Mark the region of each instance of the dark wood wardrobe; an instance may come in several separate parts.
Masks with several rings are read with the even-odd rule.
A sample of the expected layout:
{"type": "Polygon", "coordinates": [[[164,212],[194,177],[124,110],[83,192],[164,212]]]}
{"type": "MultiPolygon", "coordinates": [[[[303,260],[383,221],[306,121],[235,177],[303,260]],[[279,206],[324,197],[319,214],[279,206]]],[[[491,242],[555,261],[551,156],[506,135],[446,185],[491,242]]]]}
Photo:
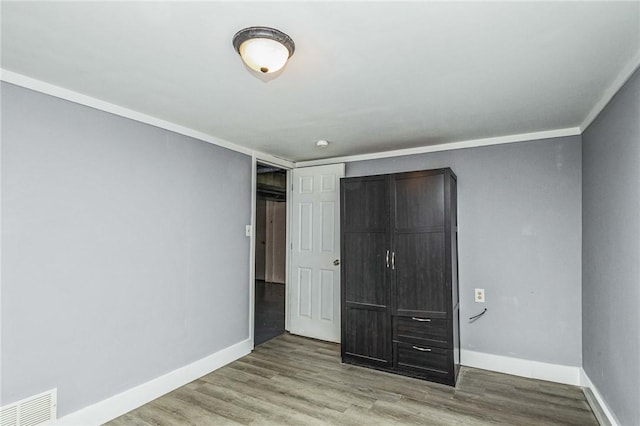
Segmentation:
{"type": "Polygon", "coordinates": [[[343,362],[365,366],[455,386],[460,361],[459,353],[459,314],[458,297],[456,177],[450,168],[442,169],[341,179],[341,230],[342,342],[341,349],[343,362]]]}

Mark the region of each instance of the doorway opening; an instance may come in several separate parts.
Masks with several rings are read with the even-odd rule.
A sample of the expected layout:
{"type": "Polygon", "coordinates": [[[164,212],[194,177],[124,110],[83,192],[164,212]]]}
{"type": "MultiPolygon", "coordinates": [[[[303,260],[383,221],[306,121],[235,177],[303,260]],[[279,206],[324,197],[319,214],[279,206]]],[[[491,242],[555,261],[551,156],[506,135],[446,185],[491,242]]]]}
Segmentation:
{"type": "Polygon", "coordinates": [[[287,188],[287,171],[277,167],[258,163],[256,167],[256,202],[255,245],[255,289],[254,346],[261,344],[285,332],[286,270],[287,188]]]}

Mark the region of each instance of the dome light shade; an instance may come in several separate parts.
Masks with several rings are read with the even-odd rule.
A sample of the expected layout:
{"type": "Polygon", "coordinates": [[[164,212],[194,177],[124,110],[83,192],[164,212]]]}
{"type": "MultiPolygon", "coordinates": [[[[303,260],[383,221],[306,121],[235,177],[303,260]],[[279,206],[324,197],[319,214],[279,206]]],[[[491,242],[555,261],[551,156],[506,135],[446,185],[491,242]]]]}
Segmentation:
{"type": "Polygon", "coordinates": [[[243,60],[251,69],[264,73],[271,73],[283,68],[289,57],[289,53],[285,46],[274,40],[263,38],[250,39],[241,44],[240,49],[240,54],[243,60]]]}
{"type": "Polygon", "coordinates": [[[267,27],[250,27],[242,30],[235,34],[233,42],[234,47],[248,67],[258,72],[265,73],[272,73],[276,72],[282,68],[293,54],[295,50],[295,45],[292,39],[287,35],[278,30],[267,27]]]}

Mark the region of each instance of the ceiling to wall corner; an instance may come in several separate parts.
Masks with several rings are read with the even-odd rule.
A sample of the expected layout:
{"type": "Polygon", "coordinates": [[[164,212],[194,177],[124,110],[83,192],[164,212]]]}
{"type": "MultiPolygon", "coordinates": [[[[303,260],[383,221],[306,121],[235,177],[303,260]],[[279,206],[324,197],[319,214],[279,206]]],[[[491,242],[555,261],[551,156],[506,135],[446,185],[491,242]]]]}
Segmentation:
{"type": "Polygon", "coordinates": [[[301,2],[1,2],[2,69],[177,124],[245,147],[295,161],[355,155],[527,133],[579,127],[625,72],[633,68],[640,52],[640,2],[301,2]],[[255,25],[273,26],[292,36],[297,50],[282,74],[267,83],[252,76],[242,64],[231,43],[236,30],[255,25]],[[318,138],[332,142],[325,150],[314,147],[318,138]]]}

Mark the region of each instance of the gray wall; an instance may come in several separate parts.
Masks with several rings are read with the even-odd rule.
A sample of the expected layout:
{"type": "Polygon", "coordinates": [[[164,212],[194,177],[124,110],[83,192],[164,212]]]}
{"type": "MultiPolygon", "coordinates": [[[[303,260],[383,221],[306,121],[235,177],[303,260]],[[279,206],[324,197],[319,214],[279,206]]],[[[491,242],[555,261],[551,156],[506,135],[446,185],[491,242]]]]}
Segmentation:
{"type": "Polygon", "coordinates": [[[640,171],[640,71],[637,72],[583,134],[583,361],[585,370],[622,425],[640,425],[640,171]]]}
{"type": "Polygon", "coordinates": [[[58,415],[64,415],[166,373],[248,338],[249,270],[249,239],[244,236],[244,225],[250,223],[251,157],[153,127],[4,83],[2,87],[2,249],[1,356],[3,405],[36,393],[58,387],[58,415]]]}
{"type": "Polygon", "coordinates": [[[451,167],[458,176],[459,262],[461,313],[461,340],[463,349],[544,362],[573,366],[581,366],[581,140],[579,136],[466,149],[351,163],[346,165],[346,175],[354,176],[446,167],[451,167]],[[473,302],[474,288],[485,288],[486,304],[473,302]],[[489,310],[484,317],[471,325],[465,319],[481,311],[486,306],[489,310]]]}

